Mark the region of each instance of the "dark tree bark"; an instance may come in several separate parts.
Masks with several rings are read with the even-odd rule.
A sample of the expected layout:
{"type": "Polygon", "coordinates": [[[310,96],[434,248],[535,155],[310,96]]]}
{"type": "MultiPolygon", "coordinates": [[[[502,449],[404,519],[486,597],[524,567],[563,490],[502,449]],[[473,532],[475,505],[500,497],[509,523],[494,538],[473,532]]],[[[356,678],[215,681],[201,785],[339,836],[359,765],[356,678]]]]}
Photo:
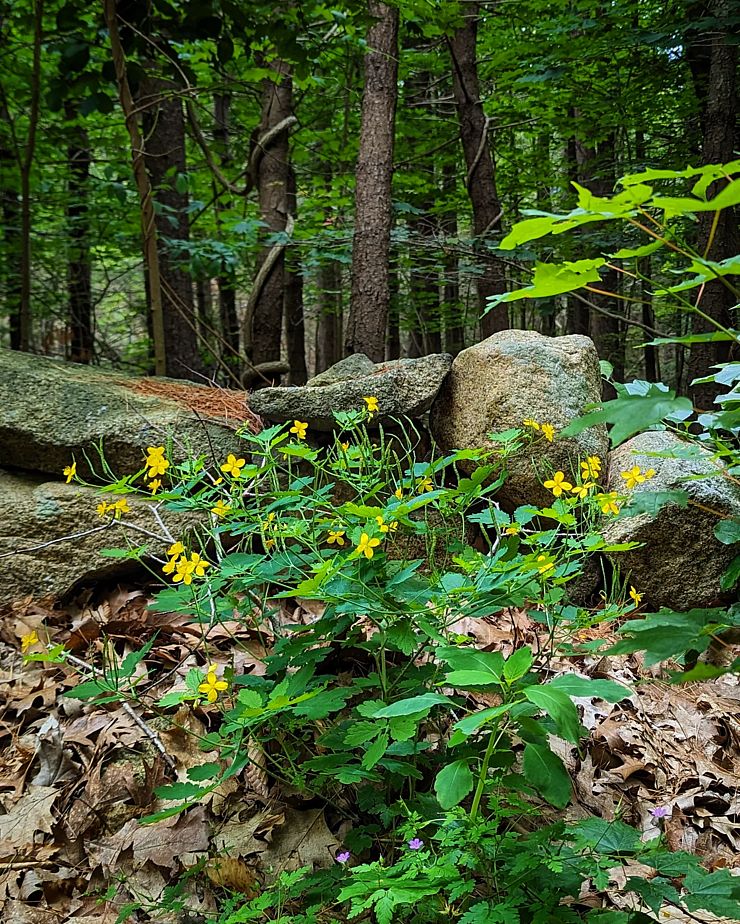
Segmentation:
{"type": "MultiPolygon", "coordinates": [[[[302,266],[299,251],[295,249],[286,256],[285,267],[284,311],[288,362],[290,368],[289,377],[289,385],[303,385],[308,378],[306,361],[302,266]]],[[[290,166],[288,180],[288,205],[289,213],[295,221],[297,214],[297,192],[295,171],[290,166]]]]}
{"type": "Polygon", "coordinates": [[[400,324],[401,308],[401,298],[398,269],[397,265],[391,265],[389,272],[389,281],[390,297],[386,345],[386,360],[393,360],[401,357],[401,328],[400,324]]]}
{"type": "Polygon", "coordinates": [[[316,373],[322,372],[340,360],[343,354],[342,305],[341,298],[342,292],[341,269],[340,264],[333,260],[327,260],[318,267],[316,283],[318,290],[318,317],[316,347],[316,373]]]}
{"type": "MultiPolygon", "coordinates": [[[[2,266],[0,273],[3,291],[5,311],[8,317],[9,327],[10,349],[20,350],[21,282],[19,270],[21,247],[21,232],[20,205],[17,186],[13,181],[17,158],[10,142],[5,142],[6,133],[4,129],[0,134],[0,176],[3,182],[0,188],[0,210],[2,217],[2,266]]],[[[10,139],[10,116],[4,102],[0,106],[0,118],[10,139]]]]}
{"type": "MultiPolygon", "coordinates": [[[[220,273],[217,278],[220,325],[222,340],[221,359],[239,374],[239,323],[236,304],[236,288],[234,274],[220,273]]],[[[225,94],[216,94],[214,102],[214,137],[217,144],[222,167],[226,169],[232,164],[230,121],[230,97],[225,94]]],[[[221,213],[231,204],[220,196],[216,199],[216,226],[221,227],[221,213]]]]}
{"type": "Polygon", "coordinates": [[[368,33],[367,41],[368,49],[364,59],[365,72],[359,150],[356,171],[356,201],[351,278],[350,314],[346,334],[346,353],[362,352],[378,363],[385,359],[386,331],[390,303],[389,262],[392,213],[391,191],[397,96],[399,10],[376,0],[368,0],[369,15],[375,20],[368,33]]]}
{"type": "Polygon", "coordinates": [[[177,176],[186,173],[185,126],[183,107],[175,84],[161,77],[146,77],[140,87],[139,102],[144,111],[145,161],[155,200],[159,207],[155,219],[157,236],[167,376],[199,380],[205,368],[199,352],[199,341],[192,280],[188,273],[177,266],[169,241],[182,243],[189,241],[188,194],[177,190],[177,176]]]}
{"type": "MultiPolygon", "coordinates": [[[[731,0],[709,0],[706,11],[716,20],[710,36],[700,36],[700,40],[710,43],[709,70],[705,81],[702,74],[694,72],[696,91],[702,108],[703,142],[702,158],[704,165],[732,161],[737,139],[737,74],[738,52],[729,31],[731,0]]],[[[699,213],[699,252],[713,260],[719,261],[735,255],[740,247],[736,210],[728,207],[722,211],[715,226],[713,213],[699,213]]],[[[736,300],[734,294],[720,280],[706,283],[698,306],[705,315],[724,326],[732,326],[731,312],[736,300]]],[[[689,381],[707,375],[713,365],[727,361],[730,357],[730,344],[726,342],[692,344],[689,357],[689,381]]],[[[704,411],[712,409],[715,396],[727,389],[712,383],[692,385],[692,398],[696,406],[704,411]]],[[[709,321],[695,314],[692,318],[692,333],[703,333],[717,329],[709,321]]],[[[709,187],[708,196],[715,196],[726,184],[727,180],[719,180],[709,187]]]]}
{"type": "MultiPolygon", "coordinates": [[[[68,187],[67,221],[69,241],[69,251],[67,277],[68,283],[68,323],[70,335],[69,348],[69,358],[72,362],[88,364],[93,360],[93,317],[91,281],[89,207],[89,191],[88,186],[91,163],[91,156],[87,131],[81,126],[70,125],[70,130],[72,136],[67,150],[69,176],[68,187]]],[[[65,108],[67,119],[71,122],[76,118],[76,107],[68,103],[65,108]]]]}
{"type": "Polygon", "coordinates": [[[416,241],[415,251],[411,259],[410,294],[411,310],[413,314],[411,321],[411,345],[410,356],[420,356],[441,351],[440,286],[440,278],[436,260],[436,249],[438,237],[438,222],[432,211],[433,203],[426,196],[420,204],[422,214],[413,216],[409,222],[412,237],[412,241],[416,241]]]}
{"type": "Polygon", "coordinates": [[[465,325],[464,306],[460,299],[458,258],[455,248],[455,243],[458,236],[458,223],[456,209],[453,203],[456,183],[455,165],[450,162],[444,165],[442,171],[442,183],[444,196],[451,205],[441,213],[439,225],[444,247],[443,268],[443,308],[445,331],[445,350],[453,355],[457,355],[465,346],[465,325]]]}
{"type": "MultiPolygon", "coordinates": [[[[254,286],[244,323],[245,343],[248,358],[254,365],[280,360],[283,320],[283,301],[285,282],[285,267],[284,248],[264,245],[259,256],[254,286]]],[[[288,224],[289,138],[287,129],[274,136],[264,150],[258,164],[256,181],[258,189],[260,217],[265,226],[264,235],[271,235],[285,231],[288,224]]],[[[278,77],[278,81],[264,80],[263,86],[262,117],[259,132],[262,137],[292,115],[292,82],[288,64],[278,59],[269,65],[278,77]]]]}
{"type": "MultiPolygon", "coordinates": [[[[477,32],[480,3],[473,2],[466,4],[464,24],[448,42],[452,66],[453,90],[457,106],[461,140],[467,171],[466,183],[473,212],[473,230],[482,253],[483,272],[476,282],[480,312],[485,311],[488,297],[504,292],[506,288],[504,266],[500,261],[491,258],[483,249],[486,238],[500,223],[502,213],[496,187],[495,168],[489,137],[489,123],[482,106],[477,59],[477,32]]],[[[507,307],[503,304],[485,314],[481,321],[481,334],[486,337],[509,326],[507,307]]]]}

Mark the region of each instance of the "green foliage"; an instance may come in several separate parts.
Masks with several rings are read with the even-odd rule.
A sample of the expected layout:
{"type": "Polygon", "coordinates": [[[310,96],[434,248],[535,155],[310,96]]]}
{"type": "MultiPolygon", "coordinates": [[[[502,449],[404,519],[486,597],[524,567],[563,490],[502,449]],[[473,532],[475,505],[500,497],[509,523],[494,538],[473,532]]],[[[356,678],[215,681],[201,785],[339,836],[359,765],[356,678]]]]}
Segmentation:
{"type": "MultiPolygon", "coordinates": [[[[482,651],[454,629],[460,617],[479,619],[513,605],[544,613],[553,631],[573,617],[566,587],[588,554],[604,544],[593,530],[599,501],[589,491],[558,497],[546,511],[522,507],[511,520],[491,500],[512,451],[528,447],[526,433],[517,430],[487,453],[469,451],[417,459],[412,434],[367,431],[368,411],[337,415],[338,434],[309,445],[303,422],[244,434],[245,457],[231,456],[214,472],[200,459],[166,465],[165,447],[150,447],[139,478],[148,481],[154,468],[169,484],[158,489],[153,501],[210,513],[211,561],[175,542],[161,570],[171,583],[153,604],[160,610],[188,612],[205,622],[233,619],[235,611],[259,633],[267,620],[275,637],[263,676],[219,674],[213,665],[190,671],[181,690],[166,695],[158,704],[164,715],[190,701],[212,711],[211,731],[201,746],[218,756],[190,769],[187,779],[159,788],[160,810],[143,820],[153,825],[193,805],[247,766],[313,798],[351,800],[354,824],[338,862],[329,869],[283,876],[256,898],[229,903],[220,922],[258,921],[279,908],[283,920],[307,923],[331,908],[342,908],[349,919],[371,914],[377,922],[433,922],[451,913],[465,921],[576,920],[562,899],[577,895],[587,878],[605,889],[613,866],[635,859],[671,857],[658,843],[643,844],[638,832],[618,821],[534,826],[525,834],[509,821],[537,813],[536,797],[564,810],[572,797],[569,773],[549,743],[553,735],[577,747],[583,734],[573,697],[599,697],[615,703],[631,694],[621,684],[569,674],[548,677],[549,654],[523,645],[512,652],[482,651]],[[321,603],[313,621],[288,625],[279,616],[280,602],[297,598],[321,603]],[[352,651],[353,671],[337,671],[339,653],[352,651]],[[469,545],[470,525],[477,524],[485,551],[469,545]],[[478,692],[499,704],[480,709],[478,692]],[[248,742],[260,742],[259,757],[248,742]]],[[[82,686],[85,695],[106,698],[136,696],[131,680],[147,649],[125,658],[113,683],[82,686]]],[[[682,864],[666,884],[629,886],[649,904],[670,888],[682,902],[680,880],[690,868],[682,864]]],[[[704,889],[709,905],[726,908],[729,896],[725,882],[704,889]]],[[[129,492],[136,478],[112,484],[113,491],[129,492]]],[[[705,620],[693,633],[712,632],[715,624],[705,620]]]]}

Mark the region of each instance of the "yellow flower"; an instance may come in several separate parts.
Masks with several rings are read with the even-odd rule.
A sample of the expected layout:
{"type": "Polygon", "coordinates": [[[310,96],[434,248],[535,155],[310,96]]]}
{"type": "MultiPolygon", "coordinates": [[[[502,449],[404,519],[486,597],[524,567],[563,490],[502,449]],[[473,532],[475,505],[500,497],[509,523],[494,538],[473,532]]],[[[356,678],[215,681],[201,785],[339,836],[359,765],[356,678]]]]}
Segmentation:
{"type": "Polygon", "coordinates": [[[340,445],[342,451],[346,453],[349,449],[350,444],[348,443],[350,442],[341,442],[340,445]]]}
{"type": "MultiPolygon", "coordinates": [[[[177,556],[169,560],[162,568],[162,572],[165,574],[172,574],[175,570],[178,561],[177,556]]],[[[181,557],[180,561],[185,561],[185,559],[181,557]]]]}
{"type": "Polygon", "coordinates": [[[205,573],[205,569],[210,566],[209,562],[201,557],[198,553],[191,553],[191,558],[190,563],[196,577],[203,577],[205,573]]]}
{"type": "Polygon", "coordinates": [[[378,399],[372,396],[362,397],[366,404],[366,409],[370,417],[379,411],[378,399]]]}
{"type": "Polygon", "coordinates": [[[639,466],[635,465],[628,471],[621,472],[621,477],[625,480],[627,489],[632,490],[636,485],[645,481],[645,477],[641,472],[639,466]]]}
{"type": "Polygon", "coordinates": [[[645,479],[648,480],[652,478],[656,475],[656,470],[652,468],[646,470],[643,474],[645,479]]]}
{"type": "Polygon", "coordinates": [[[619,496],[616,490],[608,493],[597,494],[596,499],[603,513],[617,515],[620,509],[618,501],[619,496]]]}
{"type": "Polygon", "coordinates": [[[581,461],[582,477],[583,480],[597,479],[600,473],[602,465],[600,458],[597,456],[589,456],[585,461],[581,461]]]}
{"type": "Polygon", "coordinates": [[[131,512],[126,499],[123,498],[116,501],[111,505],[109,506],[109,510],[113,511],[115,517],[118,518],[123,514],[127,514],[131,512]]]}
{"type": "Polygon", "coordinates": [[[39,637],[35,629],[31,631],[31,632],[21,638],[21,645],[22,653],[25,654],[35,645],[40,641],[39,637]]]}
{"type": "Polygon", "coordinates": [[[330,544],[336,543],[337,545],[342,546],[345,544],[345,531],[341,530],[329,530],[327,542],[330,544]]]}
{"type": "Polygon", "coordinates": [[[213,480],[213,486],[217,486],[223,482],[223,477],[219,477],[213,480]]]}
{"type": "Polygon", "coordinates": [[[402,500],[403,498],[403,491],[401,487],[400,486],[394,491],[394,495],[397,499],[402,500]]]}
{"type": "Polygon", "coordinates": [[[385,524],[383,517],[379,515],[375,519],[378,524],[381,533],[388,533],[389,531],[393,532],[397,530],[398,526],[398,521],[393,521],[389,524],[385,524]]]}
{"type": "Polygon", "coordinates": [[[537,556],[538,573],[542,575],[555,568],[554,560],[545,554],[537,556]]]}
{"type": "Polygon", "coordinates": [[[107,503],[101,501],[96,508],[97,514],[101,517],[105,516],[108,511],[109,507],[107,503]]]}
{"type": "Polygon", "coordinates": [[[540,425],[536,420],[532,419],[526,419],[523,421],[523,425],[537,431],[540,429],[540,425]]]}
{"type": "Polygon", "coordinates": [[[76,462],[73,461],[71,465],[67,466],[63,469],[63,475],[66,476],[66,483],[69,484],[76,474],[76,462]]]}
{"type": "Polygon", "coordinates": [[[308,425],[306,422],[302,422],[298,420],[294,420],[294,426],[290,428],[289,432],[295,434],[298,440],[304,440],[306,437],[306,433],[308,425]]]}
{"type": "Polygon", "coordinates": [[[165,450],[163,446],[159,447],[147,447],[146,454],[146,463],[147,467],[151,466],[159,458],[163,458],[165,450]]]}
{"type": "Polygon", "coordinates": [[[209,669],[209,671],[204,682],[200,684],[198,688],[199,692],[205,695],[209,703],[214,703],[218,699],[219,693],[228,689],[228,683],[223,680],[218,680],[216,673],[209,669]]]}
{"type": "Polygon", "coordinates": [[[153,495],[157,493],[160,489],[162,485],[161,479],[155,479],[151,481],[147,486],[153,495]]]}
{"type": "MultiPolygon", "coordinates": [[[[197,553],[191,553],[190,561],[183,556],[174,565],[175,574],[173,578],[174,583],[182,583],[186,585],[190,585],[194,577],[204,577],[205,569],[210,564],[197,553]]],[[[168,567],[166,565],[163,571],[168,567]]]]}
{"type": "Polygon", "coordinates": [[[166,470],[170,465],[169,461],[161,457],[153,458],[153,457],[148,460],[149,467],[146,478],[153,479],[156,477],[163,476],[166,472],[166,470]]]}
{"type": "Polygon", "coordinates": [[[555,432],[554,428],[551,424],[547,423],[543,423],[541,426],[541,430],[547,441],[553,442],[555,432]]]}
{"type": "Polygon", "coordinates": [[[233,454],[229,454],[226,462],[220,466],[221,470],[235,478],[240,478],[241,470],[245,465],[247,461],[243,458],[237,459],[233,454]]]}
{"type": "Polygon", "coordinates": [[[371,559],[374,554],[374,549],[380,545],[380,540],[377,538],[370,538],[368,534],[363,532],[357,546],[357,550],[359,554],[364,554],[367,559],[371,559]]]}
{"type": "Polygon", "coordinates": [[[577,485],[571,488],[571,492],[575,495],[581,499],[586,498],[590,490],[596,486],[593,482],[588,481],[580,485],[577,485]]]}
{"type": "Polygon", "coordinates": [[[551,479],[544,482],[544,487],[550,489],[555,497],[560,497],[564,491],[570,491],[573,487],[569,482],[565,481],[565,474],[561,471],[557,471],[551,479]]]}
{"type": "Polygon", "coordinates": [[[220,498],[215,505],[211,508],[211,512],[220,517],[224,517],[232,508],[228,505],[220,498]]]}
{"type": "Polygon", "coordinates": [[[635,606],[639,608],[643,595],[644,594],[639,593],[634,586],[630,586],[629,595],[633,601],[635,606]]]}
{"type": "Polygon", "coordinates": [[[185,548],[183,544],[178,541],[173,544],[168,550],[167,553],[168,557],[177,557],[181,555],[185,552],[185,548]]]}
{"type": "Polygon", "coordinates": [[[431,478],[427,476],[417,482],[416,488],[419,493],[427,492],[431,492],[433,490],[433,486],[431,478]]]}
{"type": "Polygon", "coordinates": [[[521,527],[519,523],[514,522],[507,526],[504,531],[506,535],[510,535],[512,536],[517,535],[520,531],[521,527]]]}
{"type": "Polygon", "coordinates": [[[267,514],[267,519],[262,522],[262,529],[265,530],[274,529],[275,525],[274,523],[276,515],[274,511],[267,514]]]}

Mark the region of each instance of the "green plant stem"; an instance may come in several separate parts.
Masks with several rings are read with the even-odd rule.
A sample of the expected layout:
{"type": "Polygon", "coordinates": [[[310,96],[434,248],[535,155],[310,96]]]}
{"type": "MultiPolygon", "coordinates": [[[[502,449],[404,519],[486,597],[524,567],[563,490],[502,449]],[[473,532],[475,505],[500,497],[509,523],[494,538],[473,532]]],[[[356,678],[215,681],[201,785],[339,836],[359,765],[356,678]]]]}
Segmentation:
{"type": "Polygon", "coordinates": [[[488,769],[493,752],[504,731],[505,726],[500,729],[491,732],[482,763],[477,786],[474,795],[470,813],[470,819],[472,823],[476,820],[486,781],[488,769]]]}

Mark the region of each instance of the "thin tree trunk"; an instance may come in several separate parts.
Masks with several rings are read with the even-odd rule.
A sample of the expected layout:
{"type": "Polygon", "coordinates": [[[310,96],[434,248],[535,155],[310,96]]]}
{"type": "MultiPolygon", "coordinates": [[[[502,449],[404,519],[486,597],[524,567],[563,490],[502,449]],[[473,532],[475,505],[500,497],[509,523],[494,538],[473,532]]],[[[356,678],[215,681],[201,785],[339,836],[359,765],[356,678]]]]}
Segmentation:
{"type": "MultiPolygon", "coordinates": [[[[737,45],[732,42],[728,25],[723,32],[719,24],[730,22],[731,0],[709,0],[708,9],[718,25],[713,27],[711,38],[704,36],[704,40],[711,41],[711,56],[705,99],[700,99],[704,108],[702,157],[704,165],[731,161],[736,144],[737,90],[737,45]]],[[[740,243],[735,208],[726,208],[717,217],[712,213],[699,213],[699,252],[716,262],[734,256],[740,243]]],[[[724,326],[732,326],[732,310],[736,301],[735,294],[719,280],[705,284],[698,306],[705,315],[724,326]]],[[[727,361],[730,357],[729,342],[711,342],[692,344],[689,356],[689,382],[707,375],[713,365],[727,361]]],[[[694,404],[703,411],[714,408],[714,398],[726,389],[713,383],[703,383],[691,387],[694,404]]],[[[717,329],[708,321],[694,314],[692,318],[692,333],[704,333],[717,329]]],[[[708,196],[716,195],[726,184],[727,180],[719,180],[708,189],[708,196]]]]}
{"type": "MultiPolygon", "coordinates": [[[[221,357],[238,375],[240,371],[239,352],[239,323],[236,306],[236,287],[234,273],[221,272],[217,278],[219,305],[220,327],[223,340],[221,357]]],[[[232,162],[230,131],[230,97],[226,94],[216,94],[214,102],[214,137],[218,145],[222,169],[226,170],[232,162]]],[[[216,222],[219,232],[222,226],[222,212],[232,204],[219,196],[216,201],[216,222]]]]}
{"type": "MultiPolygon", "coordinates": [[[[504,292],[506,288],[504,265],[484,251],[486,238],[500,224],[502,212],[497,192],[494,161],[489,138],[489,122],[483,110],[478,73],[477,50],[477,34],[480,3],[472,2],[466,5],[465,22],[448,42],[452,66],[453,89],[458,111],[461,141],[467,170],[466,182],[473,213],[473,229],[483,262],[483,271],[477,281],[477,294],[481,314],[487,307],[489,297],[504,292]]],[[[509,321],[505,304],[501,304],[481,317],[481,333],[485,337],[508,327],[509,321]]]]}
{"type": "Polygon", "coordinates": [[[195,310],[192,277],[177,262],[175,246],[189,243],[188,193],[178,191],[178,177],[186,175],[185,124],[182,102],[174,82],[155,76],[148,76],[141,82],[139,100],[144,111],[145,161],[155,199],[159,207],[155,217],[159,250],[159,268],[163,313],[167,375],[196,380],[201,379],[206,367],[200,355],[197,317],[195,310]]]}
{"type": "MultiPolygon", "coordinates": [[[[280,360],[283,322],[283,300],[285,283],[284,248],[277,249],[265,245],[259,256],[250,307],[244,320],[244,337],[248,357],[254,365],[280,360]]],[[[260,217],[265,226],[265,235],[273,235],[285,231],[288,223],[289,138],[287,130],[279,133],[263,152],[257,171],[260,217]]],[[[269,65],[279,80],[264,80],[260,134],[264,135],[292,115],[292,83],[289,67],[284,61],[275,60],[269,65]]]]}
{"type": "MultiPolygon", "coordinates": [[[[303,385],[308,379],[306,360],[304,307],[303,298],[303,276],[299,250],[295,249],[285,258],[285,278],[284,309],[288,362],[290,368],[289,377],[289,385],[303,385]]],[[[287,200],[289,213],[295,219],[297,215],[297,197],[296,178],[294,169],[290,165],[288,179],[288,193],[287,200]]]]}
{"type": "Polygon", "coordinates": [[[108,29],[119,97],[131,146],[132,166],[139,196],[145,275],[150,312],[149,317],[154,357],[154,370],[156,375],[167,375],[167,363],[156,225],[151,184],[147,172],[144,157],[144,145],[128,80],[125,56],[119,34],[116,7],[116,0],[103,0],[106,24],[108,29]]]}
{"type": "Polygon", "coordinates": [[[445,350],[453,355],[457,355],[465,346],[465,326],[464,307],[460,298],[458,257],[455,248],[458,235],[458,225],[456,208],[454,204],[456,181],[455,163],[449,162],[442,167],[442,183],[444,200],[450,204],[440,215],[440,233],[443,239],[444,252],[443,263],[443,308],[445,328],[445,350]]]}
{"type": "Polygon", "coordinates": [[[401,335],[400,322],[401,306],[399,273],[397,265],[391,265],[389,272],[389,284],[390,296],[388,322],[387,326],[386,355],[386,360],[394,360],[401,357],[401,335]]]}
{"type": "MultiPolygon", "coordinates": [[[[68,325],[70,333],[69,358],[72,362],[88,364],[93,360],[93,316],[91,283],[89,204],[89,183],[91,156],[87,131],[81,126],[71,124],[69,130],[72,137],[67,149],[69,175],[68,188],[67,220],[69,240],[68,277],[68,325]]],[[[77,116],[76,106],[68,102],[64,111],[69,122],[73,123],[77,116]]]]}
{"type": "Polygon", "coordinates": [[[20,164],[21,206],[20,301],[20,309],[18,322],[19,334],[19,350],[28,352],[31,346],[32,332],[31,282],[32,268],[32,247],[31,243],[32,217],[31,194],[31,175],[33,167],[38,126],[41,86],[41,54],[43,39],[43,24],[44,0],[34,0],[34,33],[28,132],[24,151],[20,164]]]}
{"type": "Polygon", "coordinates": [[[338,362],[342,357],[343,350],[341,298],[341,279],[340,264],[333,260],[325,260],[318,268],[316,283],[318,290],[318,303],[316,369],[317,374],[338,362]]]}
{"type": "MultiPolygon", "coordinates": [[[[9,324],[9,339],[10,349],[20,350],[21,282],[19,270],[21,246],[21,232],[19,200],[17,187],[13,181],[13,167],[18,165],[18,157],[19,153],[1,143],[4,136],[0,134],[0,176],[2,183],[0,190],[0,208],[2,216],[3,242],[1,253],[3,262],[0,274],[3,283],[4,297],[4,304],[9,324]]],[[[10,115],[4,102],[0,106],[0,119],[10,125],[10,115]]]]}
{"type": "MultiPolygon", "coordinates": [[[[568,334],[578,334],[588,336],[590,331],[590,316],[588,307],[577,296],[569,295],[567,299],[566,318],[566,329],[568,334]]],[[[567,175],[569,182],[568,195],[565,203],[565,207],[571,207],[575,204],[574,191],[571,184],[582,179],[579,167],[583,160],[581,147],[574,134],[569,136],[566,147],[566,159],[567,175]]],[[[568,112],[568,118],[574,125],[577,118],[577,110],[571,108],[568,112]]]]}
{"type": "Polygon", "coordinates": [[[356,203],[351,276],[350,314],[346,334],[346,353],[364,353],[378,363],[384,360],[386,348],[386,332],[390,302],[389,266],[392,213],[391,191],[397,96],[399,12],[397,8],[375,0],[368,0],[369,14],[375,21],[369,30],[364,61],[365,71],[359,150],[356,171],[356,203]]]}

